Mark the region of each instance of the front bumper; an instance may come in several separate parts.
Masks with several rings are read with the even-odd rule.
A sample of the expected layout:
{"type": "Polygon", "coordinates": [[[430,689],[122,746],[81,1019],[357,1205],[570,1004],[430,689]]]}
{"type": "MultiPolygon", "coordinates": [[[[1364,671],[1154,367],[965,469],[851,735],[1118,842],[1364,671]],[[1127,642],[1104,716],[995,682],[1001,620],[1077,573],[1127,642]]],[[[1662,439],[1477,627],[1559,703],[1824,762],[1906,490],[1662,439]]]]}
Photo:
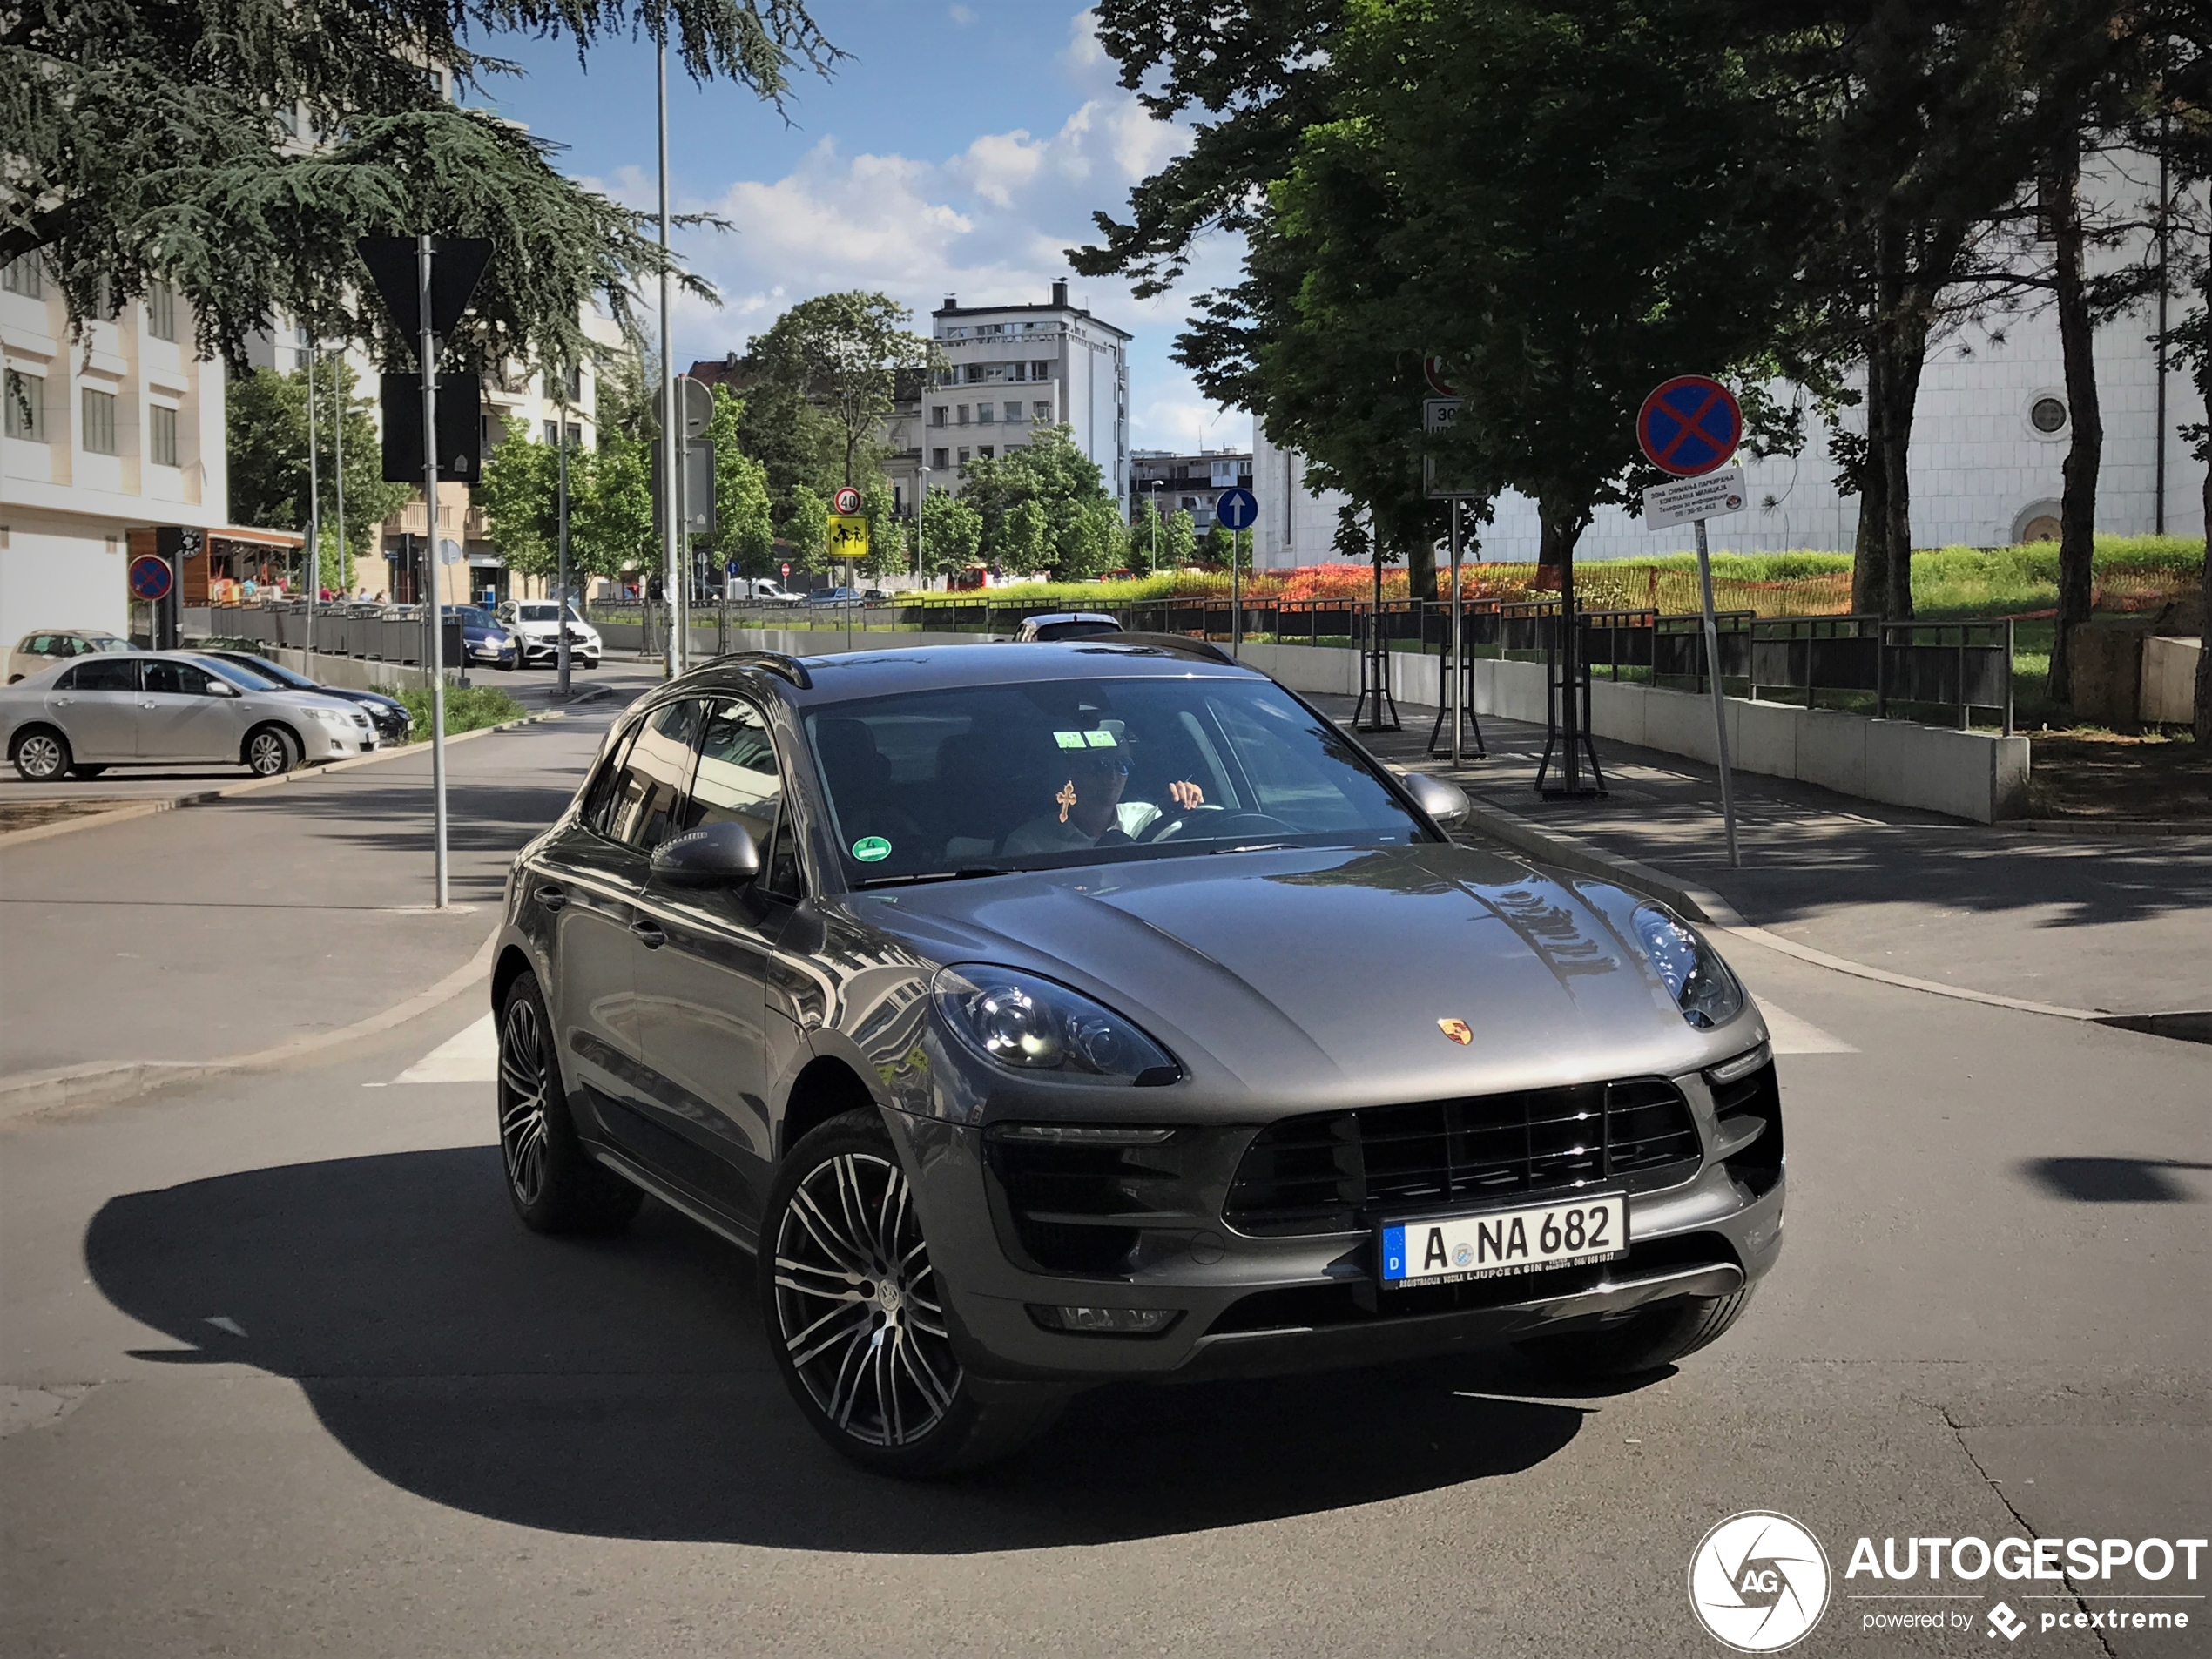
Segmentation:
{"type": "MultiPolygon", "coordinates": [[[[1442,1286],[1378,1291],[1372,1231],[1265,1237],[1241,1235],[1213,1213],[1188,1216],[1180,1237],[1151,1234],[1128,1271],[1106,1278],[1035,1271],[1008,1243],[1003,1204],[995,1213],[982,1130],[890,1109],[883,1114],[911,1175],[963,1364],[980,1375],[1018,1381],[1193,1380],[1226,1376],[1263,1376],[1358,1366],[1498,1345],[1541,1333],[1598,1325],[1659,1300],[1726,1296],[1763,1278],[1779,1257],[1785,1183],[1778,1168],[1766,1177],[1707,1157],[1689,1179],[1629,1197],[1630,1252],[1615,1262],[1442,1286]],[[1042,1327],[1032,1307],[1173,1309],[1177,1316],[1164,1332],[1149,1336],[1074,1334],[1042,1327]]],[[[1708,1149],[1715,1143],[1710,1107],[1692,1079],[1683,1079],[1708,1149]]]]}
{"type": "MultiPolygon", "coordinates": [[[[550,664],[557,660],[559,642],[556,638],[527,637],[523,641],[522,651],[524,662],[530,664],[550,664]]],[[[570,645],[571,658],[594,665],[600,660],[601,648],[597,643],[570,638],[570,645]]]]}

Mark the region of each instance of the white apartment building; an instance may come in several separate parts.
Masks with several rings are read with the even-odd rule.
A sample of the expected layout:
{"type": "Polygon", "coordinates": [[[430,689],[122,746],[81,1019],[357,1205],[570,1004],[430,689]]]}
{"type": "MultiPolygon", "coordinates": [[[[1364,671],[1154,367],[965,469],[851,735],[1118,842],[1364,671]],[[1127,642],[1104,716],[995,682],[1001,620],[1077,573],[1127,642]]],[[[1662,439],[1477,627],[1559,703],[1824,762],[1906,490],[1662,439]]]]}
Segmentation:
{"type": "MultiPolygon", "coordinates": [[[[1126,516],[1129,463],[1127,334],[1069,302],[1067,282],[1055,281],[1047,304],[961,307],[951,294],[933,315],[933,335],[947,362],[924,399],[930,489],[959,491],[961,466],[1025,445],[1036,427],[1067,424],[1076,448],[1097,465],[1117,506],[1126,516]]],[[[894,420],[890,441],[896,450],[909,448],[907,423],[894,420]]]]}
{"type": "MultiPolygon", "coordinates": [[[[1965,327],[1932,345],[1919,385],[1909,465],[1912,536],[1916,546],[1991,546],[2057,537],[2064,462],[2073,430],[2056,317],[2047,307],[1965,327]]],[[[2206,416],[2188,372],[2160,369],[2150,338],[2157,325],[2154,301],[2098,330],[2094,347],[2104,435],[2095,528],[2103,533],[2204,536],[2203,465],[2191,459],[2179,429],[2206,416]]],[[[1856,543],[1858,500],[1837,494],[1827,428],[1811,419],[1799,455],[1749,462],[1746,469],[1751,505],[1746,512],[1709,521],[1709,542],[1716,551],[1850,550],[1856,543]]],[[[1306,489],[1305,457],[1271,443],[1255,421],[1255,490],[1260,502],[1258,564],[1270,568],[1329,562],[1343,496],[1306,489]]],[[[1577,558],[1615,558],[1695,549],[1693,527],[1653,533],[1622,507],[1602,508],[1577,546],[1577,558]]],[[[1534,502],[1509,492],[1496,501],[1494,522],[1480,529],[1481,557],[1521,562],[1536,559],[1541,536],[1534,502]]],[[[2112,163],[2107,194],[2130,189],[2126,166],[2112,163]]],[[[2178,324],[2188,297],[2169,300],[2169,321],[2178,324]]],[[[1845,427],[1863,432],[1864,417],[1850,410],[1845,427]]],[[[1771,388],[1786,402],[1793,388],[1771,388]]]]}
{"type": "Polygon", "coordinates": [[[190,307],[163,284],[71,338],[65,304],[34,253],[0,272],[0,347],[5,354],[4,435],[0,435],[0,645],[9,646],[33,628],[81,627],[128,633],[127,532],[154,524],[217,529],[226,520],[226,455],[223,366],[194,356],[190,307]]]}

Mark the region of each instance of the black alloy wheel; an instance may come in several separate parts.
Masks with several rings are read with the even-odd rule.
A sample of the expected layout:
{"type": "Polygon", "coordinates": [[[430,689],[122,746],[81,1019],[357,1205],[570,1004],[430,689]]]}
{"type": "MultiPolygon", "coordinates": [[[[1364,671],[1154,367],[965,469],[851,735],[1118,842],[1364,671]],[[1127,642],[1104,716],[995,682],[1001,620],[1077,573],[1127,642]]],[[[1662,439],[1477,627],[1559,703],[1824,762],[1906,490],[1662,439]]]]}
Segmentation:
{"type": "Polygon", "coordinates": [[[626,1224],[642,1204],[643,1192],[594,1162],[577,1136],[564,1102],[550,1046],[550,1027],[536,978],[525,973],[510,986],[500,1009],[497,1102],[499,1136],[508,1191],[518,1216],[532,1231],[551,1233],[611,1231],[626,1224]]]}
{"type": "Polygon", "coordinates": [[[888,1474],[926,1476],[976,1466],[1008,1454],[1049,1424],[1065,1399],[1061,1391],[992,1383],[968,1375],[954,1350],[941,1285],[930,1259],[909,1183],[875,1110],[845,1114],[814,1130],[792,1150],[772,1188],[759,1263],[764,1312],[779,1367],[808,1420],[837,1450],[864,1466],[888,1474]]]}

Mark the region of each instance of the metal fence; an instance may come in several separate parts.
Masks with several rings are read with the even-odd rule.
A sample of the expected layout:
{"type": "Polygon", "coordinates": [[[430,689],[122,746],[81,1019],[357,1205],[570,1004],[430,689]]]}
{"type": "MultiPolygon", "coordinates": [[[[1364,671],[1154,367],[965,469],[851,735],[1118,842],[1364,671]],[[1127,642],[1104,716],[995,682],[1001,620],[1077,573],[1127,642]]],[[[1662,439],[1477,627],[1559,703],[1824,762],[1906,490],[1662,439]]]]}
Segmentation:
{"type": "MultiPolygon", "coordinates": [[[[313,645],[319,653],[414,665],[427,662],[428,643],[421,606],[317,605],[314,615],[313,645]]],[[[305,604],[188,608],[183,613],[183,631],[189,637],[234,638],[304,651],[308,646],[308,614],[305,604]]],[[[458,617],[443,617],[442,660],[450,668],[462,664],[462,623],[458,617]]]]}

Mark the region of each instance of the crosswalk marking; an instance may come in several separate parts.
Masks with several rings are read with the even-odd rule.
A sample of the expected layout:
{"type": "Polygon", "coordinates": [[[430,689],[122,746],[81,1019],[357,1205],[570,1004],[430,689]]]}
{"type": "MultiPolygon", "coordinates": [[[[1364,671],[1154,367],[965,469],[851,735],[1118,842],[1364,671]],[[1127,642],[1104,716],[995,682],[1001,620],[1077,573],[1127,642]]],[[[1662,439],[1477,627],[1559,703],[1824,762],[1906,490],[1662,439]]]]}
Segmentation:
{"type": "Polygon", "coordinates": [[[1848,1054],[1858,1052],[1854,1046],[1802,1019],[1766,999],[1757,998],[1757,1003],[1768,1026],[1772,1050],[1778,1055],[1848,1054]]]}
{"type": "Polygon", "coordinates": [[[497,1077],[497,1040],[492,1015],[488,1014],[429,1052],[393,1080],[394,1084],[489,1082],[497,1077]]]}

